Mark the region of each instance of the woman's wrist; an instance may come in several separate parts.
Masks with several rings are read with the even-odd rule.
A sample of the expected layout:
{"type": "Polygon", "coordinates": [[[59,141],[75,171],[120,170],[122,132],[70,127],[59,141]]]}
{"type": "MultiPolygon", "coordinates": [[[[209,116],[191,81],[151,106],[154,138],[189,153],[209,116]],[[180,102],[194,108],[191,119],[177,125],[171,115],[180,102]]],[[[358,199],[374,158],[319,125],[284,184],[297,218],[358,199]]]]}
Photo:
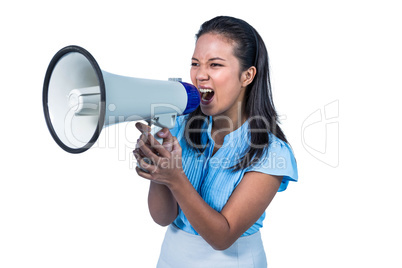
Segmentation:
{"type": "Polygon", "coordinates": [[[175,179],[174,180],[170,180],[168,184],[165,185],[170,189],[170,190],[172,193],[176,191],[180,191],[180,188],[187,183],[190,183],[187,177],[184,172],[183,170],[182,172],[181,172],[177,174],[175,179]]]}

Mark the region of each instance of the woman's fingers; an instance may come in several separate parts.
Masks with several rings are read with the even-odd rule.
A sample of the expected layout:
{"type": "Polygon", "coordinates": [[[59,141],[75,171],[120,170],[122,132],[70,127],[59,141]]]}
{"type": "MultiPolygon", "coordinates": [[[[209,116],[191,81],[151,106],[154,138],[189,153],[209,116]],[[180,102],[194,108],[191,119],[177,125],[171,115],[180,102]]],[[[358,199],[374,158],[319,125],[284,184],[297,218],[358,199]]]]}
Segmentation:
{"type": "Polygon", "coordinates": [[[157,168],[154,164],[151,159],[142,154],[140,149],[137,149],[133,151],[135,158],[136,158],[138,167],[143,171],[147,173],[154,172],[155,172],[156,168],[157,168]]]}
{"type": "Polygon", "coordinates": [[[151,173],[147,172],[146,172],[143,170],[141,169],[143,168],[141,165],[141,168],[137,166],[136,169],[137,174],[142,177],[146,179],[152,180],[152,176],[151,173]]]}
{"type": "Polygon", "coordinates": [[[142,123],[138,122],[135,125],[139,131],[144,132],[148,132],[148,134],[151,130],[151,127],[142,123]]]}
{"type": "MultiPolygon", "coordinates": [[[[136,126],[139,131],[141,131],[142,135],[140,136],[140,140],[141,140],[150,148],[157,154],[164,157],[169,157],[170,155],[169,151],[165,149],[163,145],[160,144],[150,132],[151,128],[150,127],[146,125],[141,123],[137,123],[136,126]]],[[[166,128],[166,129],[169,133],[170,137],[171,137],[170,131],[166,128]]]]}
{"type": "Polygon", "coordinates": [[[154,163],[158,163],[159,157],[151,150],[147,144],[145,144],[141,139],[138,143],[139,148],[142,154],[143,154],[143,158],[147,158],[151,160],[154,163]]]}
{"type": "Polygon", "coordinates": [[[163,138],[163,144],[162,144],[165,149],[169,152],[171,152],[173,147],[173,137],[169,129],[167,128],[163,128],[162,130],[157,133],[157,135],[161,138],[163,138]]]}

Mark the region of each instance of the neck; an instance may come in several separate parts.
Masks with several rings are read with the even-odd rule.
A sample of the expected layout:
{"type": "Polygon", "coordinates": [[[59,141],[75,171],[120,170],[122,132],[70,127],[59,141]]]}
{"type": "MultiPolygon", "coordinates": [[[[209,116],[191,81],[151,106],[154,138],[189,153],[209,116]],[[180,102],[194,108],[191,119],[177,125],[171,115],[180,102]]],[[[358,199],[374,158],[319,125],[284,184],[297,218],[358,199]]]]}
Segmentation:
{"type": "Polygon", "coordinates": [[[238,102],[237,105],[236,109],[233,109],[224,113],[224,114],[217,115],[212,117],[213,124],[212,127],[212,131],[217,133],[221,137],[223,137],[232,132],[240,127],[246,122],[247,118],[242,102],[238,102]]]}

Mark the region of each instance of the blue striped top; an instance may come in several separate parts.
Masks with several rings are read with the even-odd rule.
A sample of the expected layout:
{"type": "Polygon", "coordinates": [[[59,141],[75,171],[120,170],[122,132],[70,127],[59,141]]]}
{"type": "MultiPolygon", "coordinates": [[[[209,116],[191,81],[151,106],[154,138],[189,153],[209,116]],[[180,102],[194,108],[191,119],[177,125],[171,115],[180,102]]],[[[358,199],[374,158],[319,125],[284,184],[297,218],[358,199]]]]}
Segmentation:
{"type": "MultiPolygon", "coordinates": [[[[242,170],[234,172],[229,168],[233,166],[242,155],[249,144],[249,130],[247,121],[239,128],[225,136],[223,146],[212,156],[214,146],[214,142],[211,135],[212,123],[212,118],[209,118],[209,122],[204,124],[204,128],[201,135],[201,140],[203,144],[208,144],[203,154],[199,154],[191,148],[184,137],[185,123],[186,116],[178,116],[175,127],[171,131],[172,135],[177,137],[182,149],[182,161],[183,169],[187,177],[193,186],[205,201],[207,203],[218,212],[222,210],[232,193],[247,171],[255,171],[273,175],[284,176],[279,191],[283,191],[287,188],[289,181],[298,181],[298,176],[296,162],[292,151],[288,144],[271,134],[270,135],[270,144],[265,154],[257,164],[242,170]]],[[[198,235],[189,222],[180,207],[179,212],[177,217],[174,222],[177,227],[189,233],[198,235]]],[[[252,235],[262,227],[265,216],[265,211],[255,224],[245,232],[242,236],[252,235]]]]}

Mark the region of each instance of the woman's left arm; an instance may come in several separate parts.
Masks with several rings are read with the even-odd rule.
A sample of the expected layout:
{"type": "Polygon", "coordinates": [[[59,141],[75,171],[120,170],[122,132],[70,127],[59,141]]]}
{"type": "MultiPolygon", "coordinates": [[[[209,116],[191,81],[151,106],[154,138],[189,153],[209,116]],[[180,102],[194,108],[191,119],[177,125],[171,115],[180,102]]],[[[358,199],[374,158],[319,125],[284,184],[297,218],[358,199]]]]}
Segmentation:
{"type": "Polygon", "coordinates": [[[249,172],[244,175],[242,180],[237,187],[220,213],[215,210],[207,204],[187,180],[182,179],[182,183],[173,184],[170,188],[180,207],[195,230],[214,248],[218,250],[223,250],[229,247],[246,231],[259,219],[270,203],[278,190],[281,182],[281,177],[273,176],[257,172],[249,172]]]}
{"type": "MultiPolygon", "coordinates": [[[[181,164],[181,148],[175,137],[172,152],[167,151],[161,146],[157,146],[153,148],[159,155],[155,154],[144,141],[139,141],[139,147],[145,156],[153,161],[152,165],[146,163],[141,157],[137,158],[141,167],[149,171],[149,174],[137,168],[137,173],[142,177],[150,180],[154,182],[166,185],[171,191],[180,207],[193,227],[214,249],[223,250],[229,247],[247,230],[256,222],[266,209],[274,197],[281,183],[282,177],[274,176],[256,172],[246,172],[242,180],[236,188],[221,212],[215,210],[205,202],[192,185],[184,173],[181,164]]],[[[149,139],[154,139],[151,134],[144,135],[149,139]]],[[[172,135],[167,130],[162,136],[172,135]]],[[[153,140],[150,144],[155,144],[153,140]]]]}

